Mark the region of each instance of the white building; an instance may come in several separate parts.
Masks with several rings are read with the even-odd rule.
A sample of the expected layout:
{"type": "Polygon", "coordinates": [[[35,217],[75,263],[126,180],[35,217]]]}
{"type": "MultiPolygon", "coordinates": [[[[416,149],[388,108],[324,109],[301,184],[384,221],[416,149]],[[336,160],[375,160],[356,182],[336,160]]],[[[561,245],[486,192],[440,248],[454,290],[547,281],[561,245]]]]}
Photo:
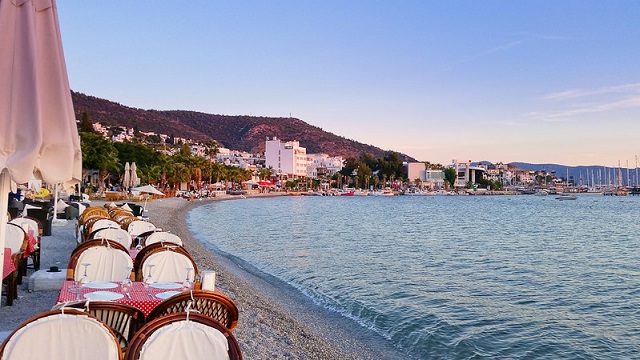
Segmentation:
{"type": "Polygon", "coordinates": [[[418,163],[406,163],[407,171],[407,179],[411,182],[415,182],[416,179],[419,179],[421,182],[426,180],[425,179],[426,164],[421,162],[416,162],[418,163]]]}
{"type": "Polygon", "coordinates": [[[444,185],[444,172],[441,170],[436,170],[426,169],[426,164],[421,162],[416,163],[406,163],[407,173],[407,177],[411,184],[415,184],[417,179],[419,180],[422,188],[441,189],[444,185]]]}
{"type": "Polygon", "coordinates": [[[316,179],[320,177],[331,177],[342,169],[344,164],[344,160],[341,156],[335,157],[331,157],[327,154],[319,153],[321,154],[308,154],[307,159],[309,164],[307,170],[307,176],[311,178],[316,179]]]}
{"type": "Polygon", "coordinates": [[[297,141],[293,141],[283,142],[275,137],[271,141],[267,138],[265,146],[265,167],[269,168],[269,167],[273,168],[274,173],[294,177],[306,177],[307,175],[308,162],[306,152],[306,148],[300,147],[299,142],[297,141]]]}
{"type": "Polygon", "coordinates": [[[232,166],[239,166],[245,169],[249,165],[253,166],[263,159],[258,155],[242,151],[233,151],[227,148],[218,148],[218,151],[216,155],[216,162],[232,166]]]}

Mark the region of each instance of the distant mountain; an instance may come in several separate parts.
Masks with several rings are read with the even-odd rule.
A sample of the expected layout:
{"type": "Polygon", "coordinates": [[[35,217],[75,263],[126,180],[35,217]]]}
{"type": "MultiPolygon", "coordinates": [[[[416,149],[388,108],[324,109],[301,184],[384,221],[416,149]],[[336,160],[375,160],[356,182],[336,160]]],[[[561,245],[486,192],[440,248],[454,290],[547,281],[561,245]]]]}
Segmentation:
{"type": "Polygon", "coordinates": [[[555,164],[536,164],[520,162],[512,162],[511,164],[525,170],[536,171],[540,171],[544,170],[548,173],[554,173],[557,178],[565,179],[568,175],[570,179],[574,178],[576,185],[585,184],[616,184],[618,176],[621,175],[623,185],[636,185],[638,182],[637,173],[635,168],[630,169],[624,168],[619,169],[610,167],[598,166],[570,166],[555,164]]]}
{"type": "MultiPolygon", "coordinates": [[[[372,145],[365,144],[325,131],[318,127],[310,125],[299,119],[266,117],[217,115],[191,111],[176,110],[172,111],[147,110],[125,106],[118,103],[72,91],[72,97],[76,116],[79,120],[86,111],[91,121],[110,126],[124,126],[142,131],[148,131],[202,141],[212,138],[222,146],[230,149],[258,153],[264,152],[265,140],[274,136],[284,141],[297,140],[301,146],[306,148],[308,153],[326,153],[332,156],[357,157],[366,152],[377,158],[383,157],[386,151],[372,145]]],[[[416,161],[412,157],[400,153],[401,160],[416,161]]]]}

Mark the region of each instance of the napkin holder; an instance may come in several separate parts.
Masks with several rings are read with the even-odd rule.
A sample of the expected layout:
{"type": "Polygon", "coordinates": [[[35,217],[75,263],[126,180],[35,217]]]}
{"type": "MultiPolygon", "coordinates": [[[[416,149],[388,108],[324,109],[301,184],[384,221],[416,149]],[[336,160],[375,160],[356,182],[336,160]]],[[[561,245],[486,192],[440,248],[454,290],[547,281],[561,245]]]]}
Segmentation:
{"type": "Polygon", "coordinates": [[[202,278],[201,283],[201,287],[203,290],[207,290],[214,291],[215,289],[215,285],[216,275],[215,271],[210,270],[206,270],[201,272],[201,276],[202,278]]]}

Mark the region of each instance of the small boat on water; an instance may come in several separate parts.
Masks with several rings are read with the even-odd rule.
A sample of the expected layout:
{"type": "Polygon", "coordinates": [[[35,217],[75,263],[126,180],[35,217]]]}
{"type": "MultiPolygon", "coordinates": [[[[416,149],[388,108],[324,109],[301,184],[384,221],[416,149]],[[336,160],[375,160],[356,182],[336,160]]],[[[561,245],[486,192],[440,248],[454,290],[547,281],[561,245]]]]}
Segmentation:
{"type": "Polygon", "coordinates": [[[577,200],[577,196],[576,195],[564,194],[559,196],[558,196],[554,199],[558,200],[562,200],[560,201],[567,200],[577,200]]]}
{"type": "Polygon", "coordinates": [[[549,194],[549,192],[545,189],[541,189],[535,192],[536,197],[537,196],[548,196],[549,194]]]}

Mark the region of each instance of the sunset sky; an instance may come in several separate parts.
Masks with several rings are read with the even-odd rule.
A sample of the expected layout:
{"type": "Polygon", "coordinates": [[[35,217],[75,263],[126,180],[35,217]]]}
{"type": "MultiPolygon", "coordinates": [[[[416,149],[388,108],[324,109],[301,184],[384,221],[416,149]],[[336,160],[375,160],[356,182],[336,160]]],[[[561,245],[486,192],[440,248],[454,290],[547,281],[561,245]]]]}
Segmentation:
{"type": "Polygon", "coordinates": [[[388,150],[403,152],[419,160],[448,164],[454,159],[582,165],[635,166],[635,156],[640,154],[640,1],[401,1],[241,1],[111,1],[58,0],[58,11],[71,89],[138,108],[168,110],[177,109],[219,114],[294,117],[339,135],[388,150]]]}

